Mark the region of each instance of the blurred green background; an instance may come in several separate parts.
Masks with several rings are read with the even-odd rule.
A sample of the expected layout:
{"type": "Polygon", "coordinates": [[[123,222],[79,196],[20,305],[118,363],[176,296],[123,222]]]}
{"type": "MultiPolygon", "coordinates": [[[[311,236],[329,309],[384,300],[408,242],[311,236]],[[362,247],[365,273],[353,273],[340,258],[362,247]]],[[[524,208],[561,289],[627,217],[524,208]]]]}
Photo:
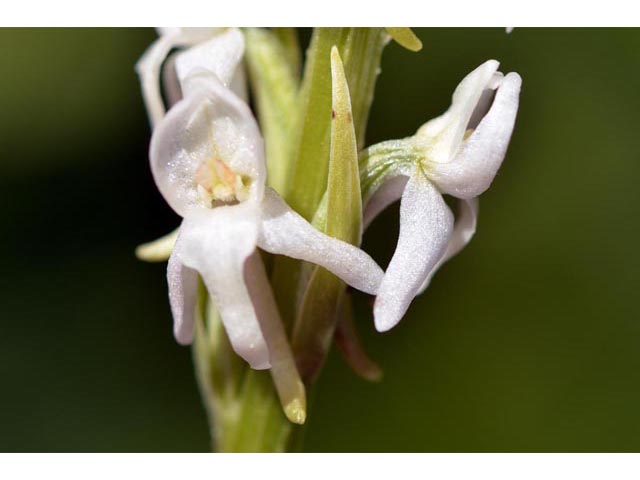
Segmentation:
{"type": "MultiPolygon", "coordinates": [[[[515,29],[511,35],[497,29],[417,29],[425,48],[416,55],[391,44],[386,50],[369,128],[369,142],[412,134],[421,123],[447,109],[453,89],[465,74],[490,57],[502,61],[502,71],[518,71],[524,79],[519,118],[507,159],[491,189],[482,198],[478,232],[472,244],[440,271],[425,294],[415,300],[402,324],[387,334],[374,333],[368,297],[357,296],[357,320],[368,350],[386,370],[382,384],[368,384],[350,372],[337,353],[333,353],[317,389],[305,447],[310,451],[640,451],[640,306],[639,199],[640,29],[515,29]]],[[[153,186],[145,157],[150,133],[132,65],[156,36],[151,29],[1,29],[0,34],[0,191],[2,275],[0,279],[0,451],[208,451],[207,425],[194,380],[189,349],[174,343],[163,266],[137,262],[133,248],[174,228],[179,223],[153,186]]],[[[397,208],[387,211],[366,233],[364,247],[383,263],[391,257],[397,230],[397,208]]]]}

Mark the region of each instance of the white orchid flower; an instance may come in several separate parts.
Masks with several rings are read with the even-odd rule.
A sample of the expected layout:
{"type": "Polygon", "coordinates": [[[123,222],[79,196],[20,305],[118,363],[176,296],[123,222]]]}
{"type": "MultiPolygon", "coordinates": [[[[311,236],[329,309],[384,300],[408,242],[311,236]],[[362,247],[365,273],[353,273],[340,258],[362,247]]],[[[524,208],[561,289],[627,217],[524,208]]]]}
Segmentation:
{"type": "Polygon", "coordinates": [[[514,125],[518,108],[521,79],[517,73],[510,73],[505,76],[498,71],[499,62],[492,60],[481,65],[463,79],[453,94],[451,106],[447,112],[423,125],[413,137],[378,144],[366,150],[363,157],[371,177],[366,202],[364,224],[368,225],[375,216],[394,201],[401,199],[400,212],[400,231],[396,249],[379,289],[374,306],[374,317],[377,330],[386,331],[396,325],[404,315],[414,297],[423,291],[440,265],[464,248],[475,232],[478,207],[477,197],[489,187],[505,156],[514,125]],[[443,198],[444,193],[460,199],[460,210],[455,226],[453,215],[443,198]]]}
{"type": "MultiPolygon", "coordinates": [[[[182,85],[192,72],[204,70],[213,74],[225,85],[229,87],[246,101],[246,79],[241,63],[245,48],[244,35],[237,28],[225,29],[183,29],[159,29],[161,34],[167,36],[188,38],[192,41],[203,40],[198,44],[171,57],[171,68],[165,68],[165,83],[169,105],[173,105],[182,98],[182,85]]],[[[148,89],[142,88],[148,105],[148,112],[154,126],[165,114],[164,104],[160,96],[158,76],[149,75],[151,61],[143,57],[137,66],[141,73],[148,72],[141,76],[143,86],[147,85],[148,89]]],[[[170,255],[178,235],[178,229],[162,237],[139,246],[135,251],[138,258],[151,262],[166,261],[170,255]]],[[[149,51],[155,51],[153,45],[149,51]]],[[[157,42],[162,43],[162,37],[157,42]]]]}
{"type": "MultiPolygon", "coordinates": [[[[136,64],[136,70],[140,77],[144,101],[152,126],[156,125],[162,118],[166,111],[161,92],[161,76],[162,66],[172,49],[200,46],[187,55],[179,54],[177,59],[186,57],[190,60],[176,60],[176,69],[180,70],[177,77],[173,74],[173,68],[167,69],[168,74],[164,76],[167,87],[170,105],[180,98],[177,79],[184,74],[184,69],[196,64],[202,65],[207,63],[217,65],[223,57],[227,62],[238,64],[244,52],[244,45],[241,32],[237,29],[209,28],[161,27],[157,29],[159,37],[147,50],[136,64]],[[228,49],[220,48],[225,43],[228,49]]],[[[236,70],[235,66],[227,70],[237,72],[238,78],[232,81],[238,90],[244,91],[243,73],[241,69],[236,70]]]]}
{"type": "Polygon", "coordinates": [[[202,278],[218,309],[234,350],[255,369],[270,368],[270,358],[260,321],[249,292],[257,274],[245,268],[245,263],[258,247],[270,253],[281,254],[322,265],[355,288],[375,294],[383,275],[382,269],[365,253],[352,245],[322,234],[288,206],[275,191],[267,187],[263,140],[255,120],[247,104],[222,84],[216,76],[204,70],[193,70],[183,81],[184,98],[170,109],[153,133],[150,150],[151,167],[157,186],[168,203],[183,219],[178,238],[169,261],[168,280],[176,340],[185,345],[192,341],[198,272],[202,278]]]}

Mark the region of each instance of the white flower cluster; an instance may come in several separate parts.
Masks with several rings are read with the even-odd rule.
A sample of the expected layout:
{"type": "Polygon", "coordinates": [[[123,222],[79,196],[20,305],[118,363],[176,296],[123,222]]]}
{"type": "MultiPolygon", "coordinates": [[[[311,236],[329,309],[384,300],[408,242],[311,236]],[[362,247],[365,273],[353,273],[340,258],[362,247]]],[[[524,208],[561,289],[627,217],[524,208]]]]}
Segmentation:
{"type": "Polygon", "coordinates": [[[138,63],[147,108],[154,128],[150,150],[151,167],[156,184],[169,205],[184,219],[168,265],[169,295],[174,318],[176,339],[185,345],[192,342],[199,273],[214,300],[234,350],[255,369],[275,367],[274,335],[282,338],[279,314],[257,249],[322,265],[353,287],[376,296],[374,315],[376,328],[382,332],[391,328],[403,317],[413,298],[425,289],[435,271],[468,243],[475,231],[477,216],[477,197],[489,187],[504,158],[516,118],[521,81],[518,73],[500,74],[497,61],[488,61],[465,77],[455,91],[449,111],[423,125],[413,137],[378,144],[363,151],[364,165],[376,169],[376,162],[394,153],[401,159],[378,176],[367,191],[363,221],[365,227],[388,205],[401,198],[398,246],[385,273],[363,250],[321,233],[288,206],[266,183],[266,162],[262,134],[246,100],[245,76],[242,67],[244,36],[238,29],[161,29],[160,37],[138,63]],[[170,108],[166,109],[160,93],[161,66],[173,47],[182,48],[164,77],[170,108]],[[444,193],[460,199],[460,210],[456,219],[442,197],[444,193]]]}

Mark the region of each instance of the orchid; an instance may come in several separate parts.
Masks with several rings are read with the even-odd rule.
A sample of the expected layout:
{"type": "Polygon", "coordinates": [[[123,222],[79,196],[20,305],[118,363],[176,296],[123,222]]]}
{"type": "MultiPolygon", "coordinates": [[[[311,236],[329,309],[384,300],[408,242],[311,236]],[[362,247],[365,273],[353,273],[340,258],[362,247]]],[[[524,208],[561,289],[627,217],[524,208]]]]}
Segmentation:
{"type": "Polygon", "coordinates": [[[477,197],[489,188],[504,158],[514,126],[518,108],[521,79],[517,73],[502,74],[498,71],[499,63],[493,59],[481,65],[463,79],[454,92],[451,106],[445,113],[422,126],[414,136],[401,140],[386,141],[368,148],[361,156],[362,182],[366,197],[364,219],[365,227],[387,206],[400,198],[400,231],[396,249],[378,291],[374,306],[374,317],[377,330],[386,331],[396,325],[404,315],[414,297],[425,289],[434,273],[443,263],[456,254],[469,242],[475,232],[478,209],[477,197]],[[459,199],[460,211],[456,222],[443,197],[444,193],[459,199]]]}
{"type": "Polygon", "coordinates": [[[270,367],[268,348],[245,284],[253,279],[243,273],[244,263],[258,246],[267,252],[284,255],[318,264],[333,272],[351,286],[369,293],[375,293],[382,277],[382,271],[368,255],[351,245],[322,234],[288,206],[275,191],[265,186],[266,174],[262,139],[256,122],[247,105],[210,73],[201,71],[185,79],[185,97],[170,110],[153,132],[150,150],[151,167],[157,186],[171,207],[184,219],[168,266],[168,276],[176,339],[185,345],[192,341],[197,272],[201,275],[215,302],[235,351],[254,368],[262,369],[270,367]]]}
{"type": "MultiPolygon", "coordinates": [[[[246,83],[241,63],[245,48],[244,36],[238,29],[170,28],[160,28],[161,37],[149,49],[138,63],[136,67],[140,75],[147,111],[153,125],[157,124],[165,114],[164,104],[160,94],[159,79],[155,69],[160,67],[162,60],[158,52],[169,45],[173,45],[179,40],[184,43],[190,42],[196,44],[179,53],[172,59],[173,67],[167,77],[169,104],[173,105],[183,97],[181,85],[193,70],[203,70],[214,74],[224,85],[229,87],[244,99],[246,98],[246,83]]],[[[162,237],[139,246],[135,251],[138,258],[152,262],[166,261],[170,255],[178,235],[178,229],[162,237]]]]}

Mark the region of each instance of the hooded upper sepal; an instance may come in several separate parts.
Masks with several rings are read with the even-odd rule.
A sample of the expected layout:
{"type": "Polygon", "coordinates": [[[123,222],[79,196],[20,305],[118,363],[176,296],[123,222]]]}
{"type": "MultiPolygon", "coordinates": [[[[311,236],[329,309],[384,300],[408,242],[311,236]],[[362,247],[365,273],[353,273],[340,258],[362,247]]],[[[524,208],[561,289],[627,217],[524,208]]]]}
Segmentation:
{"type": "Polygon", "coordinates": [[[438,187],[440,191],[459,198],[470,199],[478,196],[488,189],[504,159],[514,127],[518,108],[521,79],[518,74],[512,72],[503,77],[493,77],[494,83],[488,83],[483,95],[478,95],[474,112],[468,119],[471,135],[464,140],[460,140],[459,146],[455,149],[455,155],[448,161],[439,161],[429,162],[429,174],[431,179],[438,187]],[[492,92],[495,85],[495,99],[492,93],[487,101],[487,94],[492,92]]]}
{"type": "Polygon", "coordinates": [[[247,104],[224,85],[211,73],[200,71],[190,77],[191,92],[172,108],[153,132],[150,148],[150,163],[156,185],[169,205],[182,217],[196,213],[210,210],[210,206],[203,203],[196,184],[200,168],[210,162],[223,162],[232,174],[245,181],[249,197],[256,200],[261,198],[266,178],[266,168],[264,164],[264,145],[258,126],[247,104]]]}
{"type": "Polygon", "coordinates": [[[190,48],[178,54],[175,63],[176,73],[185,96],[189,94],[189,78],[195,73],[202,71],[212,74],[227,88],[232,88],[237,74],[240,70],[239,66],[242,60],[245,48],[244,36],[238,28],[230,28],[213,36],[209,39],[190,48]]]}

